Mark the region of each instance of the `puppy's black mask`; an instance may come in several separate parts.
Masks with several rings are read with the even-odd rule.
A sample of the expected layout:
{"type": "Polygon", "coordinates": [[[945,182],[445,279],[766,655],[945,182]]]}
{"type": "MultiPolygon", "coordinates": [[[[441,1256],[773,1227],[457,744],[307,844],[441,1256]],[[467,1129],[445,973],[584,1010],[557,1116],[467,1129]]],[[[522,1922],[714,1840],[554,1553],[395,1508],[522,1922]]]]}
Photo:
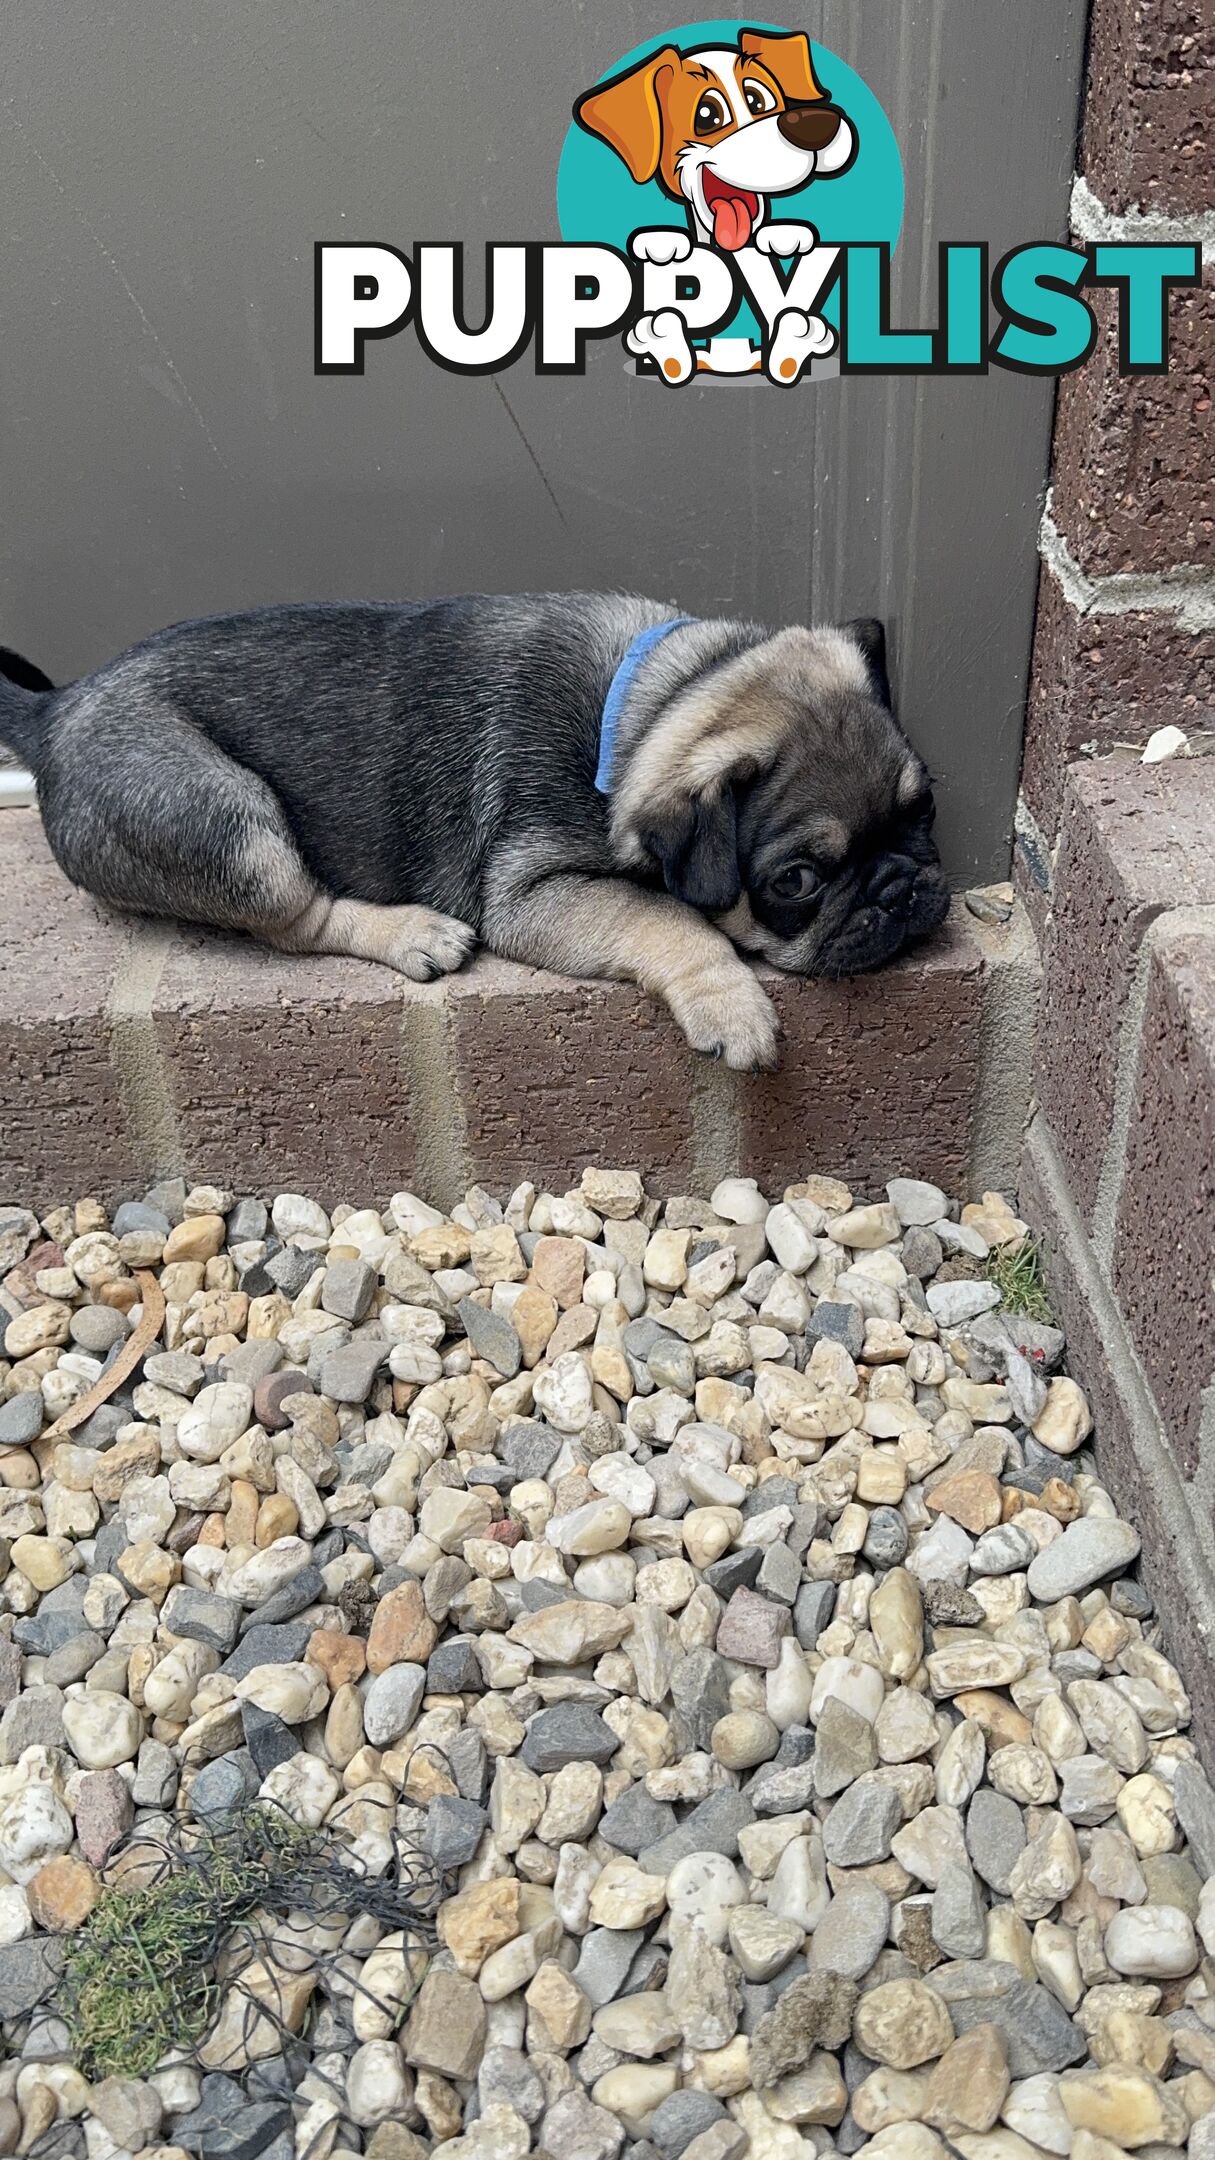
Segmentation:
{"type": "Polygon", "coordinates": [[[736,732],[746,751],[720,783],[663,810],[644,830],[645,846],[660,865],[669,892],[716,918],[739,946],[792,973],[836,977],[876,968],[940,926],[948,911],[948,892],[932,833],[935,809],[927,772],[892,715],[882,625],[867,619],[831,631],[805,633],[806,644],[773,667],[771,681],[748,687],[749,707],[759,694],[770,702],[771,727],[748,714],[736,732]]]}

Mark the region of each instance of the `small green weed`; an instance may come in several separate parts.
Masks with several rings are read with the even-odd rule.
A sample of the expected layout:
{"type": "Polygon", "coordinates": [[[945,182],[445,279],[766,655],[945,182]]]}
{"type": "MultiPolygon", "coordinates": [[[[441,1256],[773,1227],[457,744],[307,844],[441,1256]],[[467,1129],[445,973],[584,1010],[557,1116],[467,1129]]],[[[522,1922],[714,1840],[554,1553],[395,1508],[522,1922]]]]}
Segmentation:
{"type": "Polygon", "coordinates": [[[1053,1324],[1053,1314],[1043,1276],[1039,1247],[1034,1239],[1026,1238],[1014,1247],[993,1251],[986,1264],[986,1276],[999,1289],[1004,1307],[1009,1311],[1048,1325],[1053,1324]]]}

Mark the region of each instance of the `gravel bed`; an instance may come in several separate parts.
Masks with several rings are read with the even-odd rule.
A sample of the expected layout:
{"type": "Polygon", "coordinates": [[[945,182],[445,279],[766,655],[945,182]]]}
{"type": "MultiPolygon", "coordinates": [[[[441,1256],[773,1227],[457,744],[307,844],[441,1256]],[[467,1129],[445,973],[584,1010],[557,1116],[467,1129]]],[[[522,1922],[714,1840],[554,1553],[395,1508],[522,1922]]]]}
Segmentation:
{"type": "Polygon", "coordinates": [[[1027,1233],[1001,1195],[960,1208],[929,1183],[898,1179],[877,1197],[811,1176],[773,1203],[745,1179],[660,1204],[632,1172],[589,1167],[572,1193],[471,1191],[449,1217],[405,1192],[381,1212],[166,1183],[120,1209],[0,1210],[0,2154],[299,2160],[524,2160],[800,2160],[835,2152],[902,2160],[1115,2160],[1124,2151],[1215,2160],[1215,1798],[1186,1735],[1191,1707],[1134,1570],[1140,1542],[1097,1476],[1090,1409],[1047,1322],[1006,1310],[990,1274],[1027,1233]],[[61,1980],[115,1893],[136,1884],[152,1843],[265,1801],[334,1841],[387,1894],[408,1848],[439,1872],[441,1900],[428,1956],[375,1916],[251,1915],[256,1964],[221,1968],[218,2021],[194,2049],[90,2082],[73,2058],[61,1980]]]}

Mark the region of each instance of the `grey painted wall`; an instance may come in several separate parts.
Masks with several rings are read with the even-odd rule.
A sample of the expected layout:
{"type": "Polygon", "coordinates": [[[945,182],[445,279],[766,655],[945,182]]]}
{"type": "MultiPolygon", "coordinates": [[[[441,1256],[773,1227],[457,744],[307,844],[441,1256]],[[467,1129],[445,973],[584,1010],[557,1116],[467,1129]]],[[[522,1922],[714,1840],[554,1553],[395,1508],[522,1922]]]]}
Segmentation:
{"type": "MultiPolygon", "coordinates": [[[[526,356],[505,378],[458,379],[427,362],[411,333],[370,351],[365,379],[313,377],[311,254],[314,239],[556,238],[553,182],[572,97],[641,38],[670,27],[669,0],[248,0],[9,0],[0,91],[0,635],[64,680],[169,619],[282,598],[355,597],[579,584],[647,589],[696,611],[750,612],[771,620],[878,611],[893,629],[903,718],[940,779],[941,831],[955,877],[1003,875],[1008,854],[1035,586],[1035,529],[1047,458],[1052,386],[1015,377],[837,381],[782,394],[763,384],[663,386],[627,374],[616,342],[593,353],[586,380],[536,377],[526,356]]],[[[895,264],[896,323],[933,320],[936,239],[988,239],[994,258],[1019,241],[1063,235],[1083,39],[1084,0],[800,0],[786,15],[857,66],[888,110],[904,155],[908,216],[895,264]]]]}

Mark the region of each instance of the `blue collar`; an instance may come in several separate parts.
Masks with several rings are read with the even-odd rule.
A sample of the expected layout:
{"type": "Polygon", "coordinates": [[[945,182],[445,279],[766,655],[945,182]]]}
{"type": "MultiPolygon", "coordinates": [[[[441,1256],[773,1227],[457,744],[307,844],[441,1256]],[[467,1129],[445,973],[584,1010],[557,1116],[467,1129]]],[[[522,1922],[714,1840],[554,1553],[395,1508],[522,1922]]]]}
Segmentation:
{"type": "Polygon", "coordinates": [[[601,720],[599,754],[595,783],[597,791],[605,795],[610,794],[610,779],[617,733],[626,702],[640,669],[653,649],[673,631],[696,619],[680,616],[646,628],[632,640],[614,674],[605,699],[601,720]]]}

